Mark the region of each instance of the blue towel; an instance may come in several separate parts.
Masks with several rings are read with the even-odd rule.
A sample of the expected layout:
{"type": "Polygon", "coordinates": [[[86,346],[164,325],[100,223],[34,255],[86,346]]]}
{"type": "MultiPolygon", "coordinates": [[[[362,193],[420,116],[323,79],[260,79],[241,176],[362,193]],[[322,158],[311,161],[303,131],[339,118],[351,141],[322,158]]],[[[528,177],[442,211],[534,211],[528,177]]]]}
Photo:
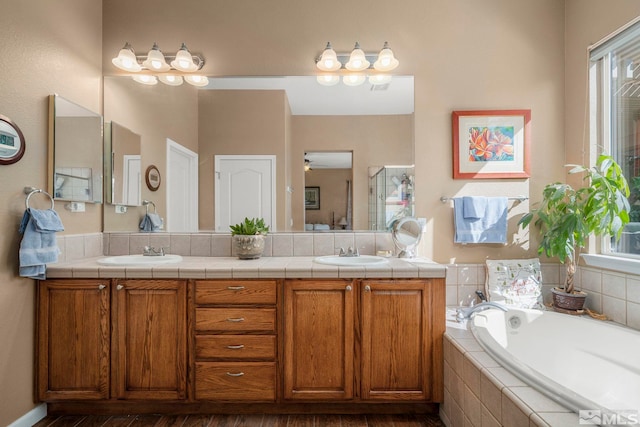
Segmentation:
{"type": "Polygon", "coordinates": [[[463,218],[468,219],[479,219],[484,217],[488,201],[487,197],[477,196],[463,196],[463,218]]]}
{"type": "Polygon", "coordinates": [[[470,243],[507,243],[507,197],[488,197],[484,215],[480,218],[464,218],[464,203],[462,198],[454,198],[454,221],[455,233],[454,242],[463,244],[470,243]]]}
{"type": "Polygon", "coordinates": [[[156,232],[161,230],[163,222],[162,218],[158,214],[154,213],[149,213],[144,216],[139,225],[140,230],[147,232],[156,232]]]}
{"type": "Polygon", "coordinates": [[[19,231],[23,236],[20,246],[19,255],[19,272],[20,276],[43,280],[46,278],[46,264],[57,262],[60,251],[57,245],[56,240],[55,232],[65,230],[58,215],[53,209],[41,210],[30,208],[24,212],[20,226],[19,231]]]}

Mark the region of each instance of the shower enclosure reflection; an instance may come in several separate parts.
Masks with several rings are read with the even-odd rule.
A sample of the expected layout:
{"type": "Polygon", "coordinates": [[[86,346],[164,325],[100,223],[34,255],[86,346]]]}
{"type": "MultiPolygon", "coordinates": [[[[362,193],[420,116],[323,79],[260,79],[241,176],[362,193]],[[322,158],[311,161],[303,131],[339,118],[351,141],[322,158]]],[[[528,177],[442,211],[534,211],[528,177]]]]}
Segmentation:
{"type": "Polygon", "coordinates": [[[414,216],[415,205],[414,196],[414,165],[409,166],[386,166],[369,168],[369,230],[375,230],[390,231],[395,221],[402,218],[414,216]]]}

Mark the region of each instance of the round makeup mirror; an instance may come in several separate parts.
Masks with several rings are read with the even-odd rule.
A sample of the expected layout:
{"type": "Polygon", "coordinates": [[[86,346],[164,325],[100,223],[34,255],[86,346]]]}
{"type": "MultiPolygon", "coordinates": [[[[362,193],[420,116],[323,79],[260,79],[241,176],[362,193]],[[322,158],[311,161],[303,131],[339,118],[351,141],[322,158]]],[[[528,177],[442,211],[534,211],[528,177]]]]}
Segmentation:
{"type": "Polygon", "coordinates": [[[410,217],[405,217],[395,222],[392,229],[392,238],[396,246],[400,251],[397,257],[404,258],[411,258],[415,257],[415,251],[417,246],[421,239],[422,233],[422,227],[416,218],[410,217]]]}

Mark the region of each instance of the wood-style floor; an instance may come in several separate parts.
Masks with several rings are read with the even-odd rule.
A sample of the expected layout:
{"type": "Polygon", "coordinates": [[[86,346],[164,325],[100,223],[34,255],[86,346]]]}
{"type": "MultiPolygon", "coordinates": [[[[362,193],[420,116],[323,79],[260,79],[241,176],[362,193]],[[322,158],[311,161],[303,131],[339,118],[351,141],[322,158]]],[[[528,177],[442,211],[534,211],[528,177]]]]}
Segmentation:
{"type": "Polygon", "coordinates": [[[98,416],[66,415],[64,416],[48,416],[36,424],[35,427],[125,427],[129,426],[180,427],[321,427],[327,426],[344,427],[445,427],[437,416],[433,415],[176,415],[166,416],[160,415],[98,416]]]}

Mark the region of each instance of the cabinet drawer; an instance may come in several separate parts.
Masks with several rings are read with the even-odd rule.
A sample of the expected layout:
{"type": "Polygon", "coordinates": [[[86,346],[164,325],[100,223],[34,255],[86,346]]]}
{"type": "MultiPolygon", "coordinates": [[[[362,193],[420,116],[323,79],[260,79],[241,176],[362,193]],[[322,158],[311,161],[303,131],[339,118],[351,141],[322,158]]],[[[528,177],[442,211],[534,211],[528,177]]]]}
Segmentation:
{"type": "Polygon", "coordinates": [[[200,335],[196,337],[196,358],[256,359],[271,360],[275,360],[276,356],[276,340],[274,335],[200,335]]]}
{"type": "Polygon", "coordinates": [[[275,327],[276,319],[275,308],[196,308],[196,331],[227,331],[264,332],[275,332],[275,327]]]}
{"type": "Polygon", "coordinates": [[[196,289],[195,296],[196,304],[276,304],[276,282],[272,280],[262,280],[260,281],[200,281],[196,282],[196,289]]]}
{"type": "Polygon", "coordinates": [[[275,362],[202,362],[196,363],[195,376],[195,400],[241,400],[264,401],[275,401],[276,393],[276,369],[275,362]]]}

